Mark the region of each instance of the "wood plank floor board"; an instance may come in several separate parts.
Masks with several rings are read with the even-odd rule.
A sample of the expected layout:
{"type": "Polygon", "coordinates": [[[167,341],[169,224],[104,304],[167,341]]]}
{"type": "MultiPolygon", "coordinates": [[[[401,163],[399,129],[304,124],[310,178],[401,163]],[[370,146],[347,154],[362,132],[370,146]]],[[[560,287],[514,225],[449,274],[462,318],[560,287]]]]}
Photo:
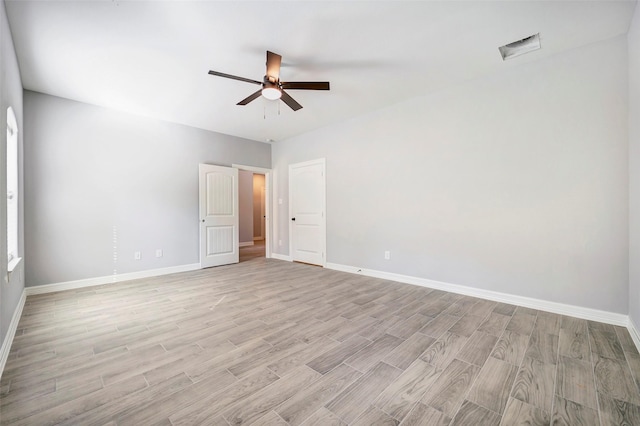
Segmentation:
{"type": "Polygon", "coordinates": [[[501,416],[494,412],[483,407],[477,405],[469,401],[465,401],[461,408],[451,422],[449,426],[467,426],[471,425],[478,426],[498,426],[501,420],[501,416]]]}
{"type": "Polygon", "coordinates": [[[287,424],[281,413],[296,425],[401,424],[405,425],[486,424],[572,424],[638,423],[640,356],[624,328],[446,292],[251,255],[244,254],[241,264],[28,297],[0,384],[0,425],[19,424],[109,425],[172,425],[287,424]]]}
{"type": "Polygon", "coordinates": [[[463,297],[456,301],[447,308],[443,313],[456,316],[464,316],[472,307],[474,305],[479,301],[477,299],[470,297],[463,297]]]}
{"type": "Polygon", "coordinates": [[[456,359],[454,359],[439,376],[432,386],[431,385],[421,399],[422,403],[439,411],[450,417],[454,415],[463,403],[464,399],[475,380],[480,370],[478,366],[472,365],[456,359]]]}
{"type": "Polygon", "coordinates": [[[421,333],[431,337],[438,338],[453,326],[461,318],[446,314],[439,315],[427,324],[421,329],[418,331],[421,333]]]}
{"type": "Polygon", "coordinates": [[[223,417],[231,426],[243,424],[249,424],[256,420],[282,403],[296,394],[299,390],[307,387],[322,375],[304,365],[290,374],[274,382],[268,386],[249,396],[238,402],[222,412],[223,417]]]}
{"type": "Polygon", "coordinates": [[[408,415],[404,418],[400,424],[402,426],[419,426],[423,425],[436,426],[446,426],[450,424],[451,418],[439,411],[431,407],[425,405],[421,403],[417,403],[408,415]]]}
{"type": "Polygon", "coordinates": [[[295,335],[301,342],[310,343],[316,341],[324,337],[333,330],[342,327],[347,320],[344,318],[339,316],[325,321],[316,321],[314,325],[311,325],[305,328],[304,332],[300,332],[295,335]]]}
{"type": "Polygon", "coordinates": [[[177,348],[169,352],[165,352],[153,357],[148,357],[144,359],[139,359],[138,357],[134,357],[131,363],[127,367],[126,372],[121,369],[115,370],[111,369],[101,374],[103,382],[106,386],[139,374],[143,375],[145,373],[165,366],[176,361],[182,360],[186,357],[203,353],[203,349],[197,345],[190,345],[177,348]]]}
{"type": "Polygon", "coordinates": [[[590,343],[592,352],[593,352],[603,357],[614,358],[620,360],[625,360],[624,352],[612,325],[611,327],[611,331],[593,327],[589,331],[590,343]]]}
{"type": "MultiPolygon", "coordinates": [[[[288,426],[288,423],[281,418],[275,411],[271,411],[252,423],[252,426],[288,426]]],[[[226,421],[224,422],[228,425],[226,421]]],[[[224,421],[224,418],[221,419],[224,421]]]]}
{"type": "Polygon", "coordinates": [[[551,364],[555,365],[557,363],[558,353],[558,348],[559,336],[554,334],[547,333],[539,329],[534,329],[531,335],[528,347],[525,356],[539,361],[546,364],[551,364]]]}
{"type": "Polygon", "coordinates": [[[395,419],[374,406],[371,406],[361,414],[352,424],[354,426],[397,426],[400,422],[395,419]]]}
{"type": "Polygon", "coordinates": [[[275,410],[281,418],[285,420],[289,425],[296,426],[300,424],[320,408],[354,381],[361,377],[362,373],[344,364],[340,365],[288,399],[275,410]]]}
{"type": "MultiPolygon", "coordinates": [[[[168,417],[172,424],[176,425],[201,423],[208,419],[214,418],[227,408],[248,397],[277,381],[280,378],[274,373],[267,369],[262,369],[240,380],[235,380],[220,384],[217,389],[203,397],[193,396],[193,400],[186,404],[180,404],[172,410],[168,417]]],[[[190,398],[194,392],[189,393],[183,392],[177,396],[181,398],[190,398]]],[[[226,370],[219,369],[220,374],[226,370]]],[[[217,384],[220,381],[214,378],[217,384]]],[[[227,375],[222,377],[227,379],[227,375]]]]}
{"type": "Polygon", "coordinates": [[[560,397],[556,395],[553,406],[554,406],[554,411],[552,417],[551,424],[561,426],[599,426],[600,422],[598,412],[596,409],[592,409],[560,397]]]}
{"type": "Polygon", "coordinates": [[[492,312],[479,327],[478,330],[497,337],[501,336],[506,326],[511,319],[511,316],[492,312]]]}
{"type": "Polygon", "coordinates": [[[444,369],[458,354],[467,342],[468,338],[446,332],[423,353],[419,358],[435,366],[440,369],[444,369]]]}
{"type": "Polygon", "coordinates": [[[419,312],[423,315],[431,317],[436,317],[441,314],[450,306],[450,302],[443,300],[438,299],[424,306],[419,312]]]}
{"type": "Polygon", "coordinates": [[[506,426],[526,425],[529,426],[544,426],[549,425],[550,419],[549,413],[531,405],[525,403],[515,398],[510,398],[505,410],[500,424],[506,426]]]}
{"type": "Polygon", "coordinates": [[[497,304],[493,310],[495,313],[509,316],[513,316],[518,306],[504,303],[497,303],[497,304]]]}
{"type": "Polygon", "coordinates": [[[392,366],[404,370],[410,365],[429,347],[434,343],[436,339],[419,333],[415,333],[404,341],[386,356],[383,361],[392,366]]]}
{"type": "Polygon", "coordinates": [[[529,340],[529,336],[522,335],[511,331],[504,331],[502,335],[496,344],[491,354],[491,356],[497,359],[508,362],[513,365],[518,366],[520,365],[527,349],[529,340]]]}
{"type": "Polygon", "coordinates": [[[195,382],[207,379],[214,372],[218,370],[220,366],[224,366],[225,368],[233,363],[236,364],[248,358],[256,356],[261,353],[269,350],[273,347],[262,339],[255,339],[237,348],[213,358],[209,358],[202,362],[194,364],[184,364],[181,367],[188,377],[195,382]]]}
{"type": "Polygon", "coordinates": [[[638,389],[640,390],[640,356],[629,352],[625,352],[625,355],[630,368],[632,376],[635,382],[638,389]]]}
{"type": "Polygon", "coordinates": [[[562,328],[559,335],[559,355],[589,362],[590,360],[590,347],[588,335],[586,331],[584,333],[562,328]]]}
{"type": "Polygon", "coordinates": [[[241,378],[245,377],[253,372],[300,351],[304,350],[308,345],[296,339],[291,339],[270,348],[264,351],[253,354],[248,356],[243,359],[233,363],[227,366],[228,371],[235,375],[236,377],[241,378]]]}
{"type": "Polygon", "coordinates": [[[494,336],[481,331],[475,331],[460,351],[457,356],[458,359],[480,366],[484,365],[485,362],[489,356],[498,340],[498,338],[494,336]]]}
{"type": "Polygon", "coordinates": [[[599,393],[598,397],[600,412],[600,416],[602,424],[607,426],[614,425],[634,426],[640,424],[640,406],[616,399],[604,394],[599,393]]]}
{"type": "Polygon", "coordinates": [[[402,373],[402,371],[385,363],[380,362],[367,373],[340,393],[331,401],[325,407],[347,423],[353,422],[361,413],[365,411],[383,390],[402,373]]]}
{"type": "Polygon", "coordinates": [[[216,347],[193,352],[181,357],[173,357],[173,360],[165,360],[168,362],[160,363],[156,367],[151,366],[142,373],[145,378],[150,385],[156,384],[176,375],[179,372],[184,372],[190,366],[198,365],[218,356],[228,353],[236,349],[235,345],[229,342],[225,342],[216,347]]]}
{"type": "Polygon", "coordinates": [[[606,358],[593,354],[593,364],[597,393],[619,400],[628,402],[636,405],[640,405],[640,394],[634,380],[627,362],[616,359],[606,358]]]}
{"type": "Polygon", "coordinates": [[[11,389],[11,387],[8,383],[5,390],[4,388],[2,394],[0,401],[0,415],[1,413],[2,407],[12,403],[21,403],[23,404],[32,399],[40,396],[55,392],[56,390],[56,379],[51,379],[41,382],[37,382],[32,386],[23,386],[25,387],[11,389]]]}
{"type": "Polygon", "coordinates": [[[305,420],[302,426],[348,426],[342,420],[330,411],[325,408],[326,407],[322,407],[305,420]]]}
{"type": "Polygon", "coordinates": [[[423,327],[433,319],[432,317],[425,316],[421,314],[415,314],[404,321],[396,325],[388,330],[388,334],[398,337],[402,339],[406,339],[412,335],[423,327]]]}
{"type": "Polygon", "coordinates": [[[409,366],[400,376],[390,383],[382,393],[377,398],[374,403],[376,406],[396,419],[401,420],[406,416],[416,402],[420,400],[424,394],[440,375],[442,371],[424,361],[417,359],[414,363],[409,366]]]}
{"type": "MultiPolygon", "coordinates": [[[[142,391],[127,396],[123,398],[117,399],[60,423],[61,425],[70,426],[89,424],[105,424],[112,421],[116,423],[116,419],[120,417],[124,417],[128,414],[157,400],[161,400],[194,384],[185,374],[180,374],[161,383],[150,386],[142,391]]],[[[228,373],[231,378],[233,377],[228,373]]]]}
{"type": "Polygon", "coordinates": [[[473,315],[485,318],[497,307],[498,303],[499,302],[495,302],[486,300],[478,299],[478,301],[467,311],[466,315],[473,315]]]}
{"type": "Polygon", "coordinates": [[[312,359],[338,346],[340,343],[326,336],[309,344],[298,351],[289,354],[268,365],[267,368],[279,375],[281,377],[287,374],[291,371],[310,361],[312,359]]]}
{"type": "Polygon", "coordinates": [[[478,329],[478,324],[481,324],[483,322],[483,318],[479,316],[471,315],[465,315],[458,320],[452,327],[448,329],[449,332],[460,336],[469,337],[478,329]]]}
{"type": "Polygon", "coordinates": [[[547,412],[551,412],[553,400],[556,368],[554,364],[545,363],[534,358],[525,357],[516,377],[511,395],[513,397],[547,412]]]}
{"type": "Polygon", "coordinates": [[[363,372],[365,372],[380,361],[389,353],[399,346],[403,341],[405,340],[389,334],[385,334],[385,335],[373,342],[345,360],[345,363],[363,372]]]}
{"type": "Polygon", "coordinates": [[[342,363],[345,360],[359,352],[363,348],[371,344],[372,342],[363,337],[356,335],[333,348],[317,356],[307,363],[306,365],[322,374],[326,373],[342,363]]]}
{"type": "Polygon", "coordinates": [[[358,333],[358,335],[366,338],[372,341],[374,341],[380,338],[385,334],[387,334],[388,330],[395,326],[404,320],[403,318],[396,316],[390,316],[379,320],[378,322],[363,330],[358,333]]]}
{"type": "Polygon", "coordinates": [[[468,400],[499,414],[503,413],[508,401],[509,397],[517,372],[517,367],[506,362],[491,357],[487,361],[478,374],[478,377],[469,391],[467,398],[468,400]]]}
{"type": "Polygon", "coordinates": [[[2,414],[0,421],[4,424],[12,424],[41,412],[47,410],[57,407],[65,403],[98,391],[103,388],[102,382],[98,376],[92,379],[67,388],[64,392],[55,392],[42,395],[32,399],[26,403],[19,401],[8,404],[2,408],[2,414]]]}
{"type": "Polygon", "coordinates": [[[107,386],[94,392],[89,393],[33,415],[12,424],[24,426],[37,425],[43,426],[56,425],[74,418],[88,411],[102,406],[112,401],[127,397],[132,394],[148,387],[147,383],[143,376],[137,375],[122,381],[113,386],[107,386]]]}
{"type": "Polygon", "coordinates": [[[543,333],[558,336],[561,327],[563,316],[561,315],[543,311],[540,311],[537,315],[536,321],[534,329],[539,331],[543,333]]]}
{"type": "Polygon", "coordinates": [[[560,356],[559,359],[556,380],[556,395],[566,399],[593,409],[597,409],[596,393],[593,384],[595,380],[591,363],[571,358],[560,356]]]}
{"type": "Polygon", "coordinates": [[[532,331],[535,324],[536,319],[536,315],[529,313],[529,311],[522,310],[518,308],[507,325],[505,329],[513,332],[524,335],[530,335],[532,331]]]}
{"type": "Polygon", "coordinates": [[[338,328],[328,334],[328,336],[337,341],[343,342],[361,333],[366,331],[371,327],[379,323],[380,320],[365,315],[364,317],[357,317],[344,323],[338,328]]]}
{"type": "Polygon", "coordinates": [[[618,326],[614,326],[616,334],[624,352],[632,353],[633,354],[638,355],[639,353],[627,328],[618,326]]]}

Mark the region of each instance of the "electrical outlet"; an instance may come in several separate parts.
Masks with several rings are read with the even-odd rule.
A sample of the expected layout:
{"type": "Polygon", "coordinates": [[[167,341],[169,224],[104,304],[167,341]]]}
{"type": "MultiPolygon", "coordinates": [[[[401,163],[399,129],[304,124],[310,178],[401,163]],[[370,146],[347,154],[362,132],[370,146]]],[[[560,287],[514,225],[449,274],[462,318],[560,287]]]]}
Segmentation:
{"type": "Polygon", "coordinates": [[[282,244],[282,240],[279,240],[279,246],[280,246],[284,245],[282,244]]]}
{"type": "Polygon", "coordinates": [[[385,260],[390,260],[390,251],[386,251],[385,250],[384,255],[385,260]]]}
{"type": "Polygon", "coordinates": [[[155,254],[156,257],[158,258],[163,256],[163,250],[161,249],[156,249],[155,254]]]}
{"type": "Polygon", "coordinates": [[[140,251],[136,251],[135,253],[134,251],[134,259],[136,260],[140,260],[141,258],[141,253],[140,251]]]}

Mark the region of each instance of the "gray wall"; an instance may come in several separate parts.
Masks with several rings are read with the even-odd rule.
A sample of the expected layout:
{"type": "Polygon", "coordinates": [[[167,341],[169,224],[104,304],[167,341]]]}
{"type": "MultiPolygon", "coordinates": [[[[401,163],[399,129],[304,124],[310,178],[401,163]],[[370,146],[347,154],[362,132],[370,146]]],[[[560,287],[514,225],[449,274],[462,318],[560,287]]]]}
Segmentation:
{"type": "Polygon", "coordinates": [[[247,171],[239,170],[238,194],[239,200],[239,243],[248,242],[253,243],[253,172],[247,171]]]}
{"type": "Polygon", "coordinates": [[[26,199],[25,204],[26,255],[27,259],[26,282],[28,286],[53,283],[189,264],[199,263],[198,242],[198,163],[207,163],[229,166],[233,163],[270,168],[271,147],[266,144],[119,112],[25,90],[24,98],[25,124],[24,134],[26,199]],[[154,258],[155,249],[163,249],[164,257],[154,258]],[[134,260],[134,251],[142,251],[142,260],[134,260]]]}
{"type": "Polygon", "coordinates": [[[640,7],[636,6],[635,13],[628,36],[629,72],[629,149],[630,209],[630,273],[629,296],[629,314],[636,327],[640,327],[640,7]]]}
{"type": "MultiPolygon", "coordinates": [[[[0,121],[2,125],[0,129],[0,185],[0,226],[2,230],[0,248],[0,346],[4,341],[7,331],[24,288],[24,259],[8,278],[7,276],[6,205],[6,111],[9,106],[13,107],[16,116],[19,129],[18,135],[20,152],[22,149],[24,129],[22,84],[19,69],[3,0],[0,4],[0,121]]],[[[24,253],[24,220],[24,187],[21,183],[19,197],[19,252],[22,257],[24,253]]],[[[23,167],[19,166],[19,178],[22,182],[23,167]]]]}
{"type": "Polygon", "coordinates": [[[273,165],[276,175],[276,198],[281,198],[273,251],[288,255],[288,164],[323,157],[327,158],[327,262],[408,275],[506,293],[626,314],[628,309],[628,201],[627,52],[626,37],[619,37],[458,85],[429,96],[419,97],[349,121],[273,144],[273,165]],[[384,250],[391,250],[391,260],[384,261],[384,250]]]}

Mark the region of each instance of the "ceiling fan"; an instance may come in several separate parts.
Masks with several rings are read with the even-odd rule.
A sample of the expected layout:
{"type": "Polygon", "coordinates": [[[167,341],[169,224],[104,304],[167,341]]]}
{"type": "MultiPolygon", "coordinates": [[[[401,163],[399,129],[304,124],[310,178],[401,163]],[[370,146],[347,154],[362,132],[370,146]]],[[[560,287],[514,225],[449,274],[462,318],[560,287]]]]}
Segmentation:
{"type": "Polygon", "coordinates": [[[262,82],[254,80],[210,70],[208,73],[212,75],[246,82],[261,85],[261,89],[257,91],[236,104],[238,105],[246,105],[257,98],[262,95],[267,99],[272,100],[280,99],[293,110],[296,111],[303,107],[289,95],[284,89],[291,90],[330,90],[330,86],[329,82],[281,82],[279,76],[282,56],[267,50],[266,55],[266,74],[262,82]]]}

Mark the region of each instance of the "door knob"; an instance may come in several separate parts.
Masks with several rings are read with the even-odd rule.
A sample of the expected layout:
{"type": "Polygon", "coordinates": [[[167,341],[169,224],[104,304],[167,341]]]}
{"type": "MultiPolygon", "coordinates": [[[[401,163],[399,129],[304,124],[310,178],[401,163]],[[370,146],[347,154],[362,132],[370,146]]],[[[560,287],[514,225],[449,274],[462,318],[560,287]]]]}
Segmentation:
{"type": "Polygon", "coordinates": [[[297,220],[295,218],[295,217],[290,220],[294,221],[297,220]]]}

